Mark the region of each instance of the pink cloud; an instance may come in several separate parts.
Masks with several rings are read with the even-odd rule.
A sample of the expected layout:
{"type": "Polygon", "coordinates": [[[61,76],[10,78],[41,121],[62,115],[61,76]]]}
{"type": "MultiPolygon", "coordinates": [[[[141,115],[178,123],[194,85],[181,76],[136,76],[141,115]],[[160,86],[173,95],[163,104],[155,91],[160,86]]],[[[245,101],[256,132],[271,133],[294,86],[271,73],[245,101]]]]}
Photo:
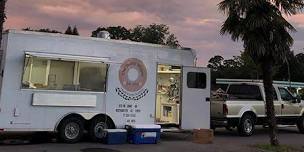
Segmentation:
{"type": "MultiPolygon", "coordinates": [[[[194,48],[198,53],[200,65],[205,65],[210,58],[215,55],[222,55],[228,58],[234,55],[238,55],[240,50],[242,50],[242,44],[231,41],[228,36],[220,36],[219,31],[226,16],[218,12],[217,5],[221,0],[187,0],[187,2],[180,0],[126,0],[98,0],[38,0],[9,0],[7,4],[7,14],[8,18],[5,24],[6,28],[10,28],[19,29],[27,27],[38,28],[49,28],[64,31],[68,25],[76,25],[83,36],[89,36],[93,30],[100,26],[114,26],[121,25],[129,28],[139,24],[146,25],[154,23],[161,23],[169,25],[172,32],[176,34],[181,44],[185,46],[194,48]]],[[[299,14],[288,19],[298,28],[299,33],[295,33],[295,48],[304,48],[304,14],[299,14]]]]}
{"type": "Polygon", "coordinates": [[[296,15],[293,16],[289,17],[288,16],[288,20],[289,20],[297,26],[303,28],[304,28],[304,14],[300,14],[296,15]]]}
{"type": "Polygon", "coordinates": [[[192,26],[196,25],[194,26],[212,26],[221,22],[221,20],[220,19],[208,18],[197,19],[191,18],[186,18],[185,23],[190,25],[192,26]]]}
{"type": "MultiPolygon", "coordinates": [[[[44,5],[38,8],[39,12],[48,16],[50,16],[68,20],[71,19],[77,20],[81,19],[83,23],[84,22],[90,24],[96,25],[96,27],[103,25],[104,26],[112,26],[116,25],[131,26],[135,24],[133,23],[142,24],[149,24],[152,22],[150,21],[159,22],[161,21],[159,17],[152,14],[133,11],[125,12],[110,12],[102,8],[92,11],[92,6],[86,3],[81,4],[83,5],[64,5],[60,6],[56,5],[44,5]]],[[[84,30],[82,31],[86,31],[88,30],[84,30]]]]}

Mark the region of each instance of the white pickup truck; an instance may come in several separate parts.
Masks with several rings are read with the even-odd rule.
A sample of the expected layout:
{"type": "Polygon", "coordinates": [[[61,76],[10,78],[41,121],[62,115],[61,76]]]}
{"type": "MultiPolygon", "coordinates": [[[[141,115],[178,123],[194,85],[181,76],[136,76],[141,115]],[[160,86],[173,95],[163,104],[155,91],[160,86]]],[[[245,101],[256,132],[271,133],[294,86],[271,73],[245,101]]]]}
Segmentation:
{"type": "MultiPolygon", "coordinates": [[[[267,120],[265,106],[265,94],[263,84],[258,82],[242,83],[236,82],[229,85],[226,91],[214,94],[211,100],[211,126],[214,130],[217,127],[227,127],[225,128],[237,127],[238,132],[242,136],[250,136],[254,133],[255,129],[255,125],[267,125],[267,120]]],[[[274,102],[275,112],[278,124],[287,125],[297,125],[300,133],[304,133],[304,102],[300,98],[294,97],[286,88],[273,84],[274,92],[274,102]]]]}

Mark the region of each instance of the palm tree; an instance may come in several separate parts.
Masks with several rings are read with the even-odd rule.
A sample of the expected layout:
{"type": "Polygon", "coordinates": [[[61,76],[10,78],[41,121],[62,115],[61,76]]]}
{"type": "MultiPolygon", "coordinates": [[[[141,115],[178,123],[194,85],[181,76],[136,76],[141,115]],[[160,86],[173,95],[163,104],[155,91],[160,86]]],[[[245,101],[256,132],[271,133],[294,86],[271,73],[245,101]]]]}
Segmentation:
{"type": "Polygon", "coordinates": [[[218,6],[220,11],[226,14],[227,18],[222,26],[221,34],[230,34],[233,41],[241,40],[243,43],[245,51],[258,63],[260,63],[263,74],[263,81],[266,98],[266,113],[268,120],[270,141],[271,145],[275,146],[279,145],[279,143],[276,132],[276,122],[273,101],[273,86],[272,88],[273,81],[272,77],[273,71],[273,66],[276,62],[280,62],[284,61],[286,54],[290,52],[290,48],[293,44],[293,39],[289,33],[296,30],[283,16],[283,14],[288,15],[288,16],[297,14],[304,6],[304,0],[223,0],[218,6]]]}
{"type": "Polygon", "coordinates": [[[1,47],[3,28],[4,23],[6,18],[5,11],[6,0],[0,0],[0,33],[1,31],[0,36],[0,47],[1,47]]]}

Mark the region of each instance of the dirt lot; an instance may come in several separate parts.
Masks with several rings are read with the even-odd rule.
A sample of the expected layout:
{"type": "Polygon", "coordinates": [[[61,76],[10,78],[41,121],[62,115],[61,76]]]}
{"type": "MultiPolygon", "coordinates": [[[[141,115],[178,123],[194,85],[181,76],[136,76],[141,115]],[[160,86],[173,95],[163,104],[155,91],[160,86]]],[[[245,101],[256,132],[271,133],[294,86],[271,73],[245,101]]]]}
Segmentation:
{"type": "MultiPolygon", "coordinates": [[[[191,138],[191,134],[187,133],[163,133],[161,138],[161,142],[156,145],[133,145],[129,144],[121,145],[105,145],[100,143],[96,143],[88,142],[85,138],[83,142],[75,144],[65,144],[57,143],[54,139],[47,142],[37,144],[33,143],[27,143],[19,145],[14,145],[0,144],[0,152],[157,152],[155,151],[164,152],[205,152],[209,151],[212,152],[222,152],[220,151],[230,152],[241,151],[239,152],[248,151],[261,151],[251,146],[255,144],[259,144],[268,143],[268,137],[267,130],[262,128],[258,128],[255,135],[250,137],[239,137],[235,131],[227,131],[224,129],[217,129],[215,133],[215,138],[213,144],[208,144],[204,145],[192,143],[191,138]]],[[[279,132],[279,138],[281,143],[294,146],[304,151],[304,135],[298,133],[296,127],[280,127],[279,132]]],[[[8,139],[9,137],[1,135],[2,139],[8,139]]],[[[22,138],[31,137],[28,135],[26,135],[22,138]]]]}

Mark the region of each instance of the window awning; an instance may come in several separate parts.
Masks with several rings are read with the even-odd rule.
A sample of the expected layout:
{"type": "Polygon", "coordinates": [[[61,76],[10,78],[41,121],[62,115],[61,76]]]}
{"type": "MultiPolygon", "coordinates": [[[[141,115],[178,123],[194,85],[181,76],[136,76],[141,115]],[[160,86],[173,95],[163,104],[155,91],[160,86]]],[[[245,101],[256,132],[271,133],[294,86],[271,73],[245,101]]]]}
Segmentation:
{"type": "Polygon", "coordinates": [[[25,54],[29,56],[36,57],[52,59],[57,60],[74,61],[92,62],[100,62],[104,63],[105,62],[109,62],[110,58],[111,57],[100,57],[84,56],[73,55],[59,54],[46,53],[36,52],[25,52],[25,54]]]}

